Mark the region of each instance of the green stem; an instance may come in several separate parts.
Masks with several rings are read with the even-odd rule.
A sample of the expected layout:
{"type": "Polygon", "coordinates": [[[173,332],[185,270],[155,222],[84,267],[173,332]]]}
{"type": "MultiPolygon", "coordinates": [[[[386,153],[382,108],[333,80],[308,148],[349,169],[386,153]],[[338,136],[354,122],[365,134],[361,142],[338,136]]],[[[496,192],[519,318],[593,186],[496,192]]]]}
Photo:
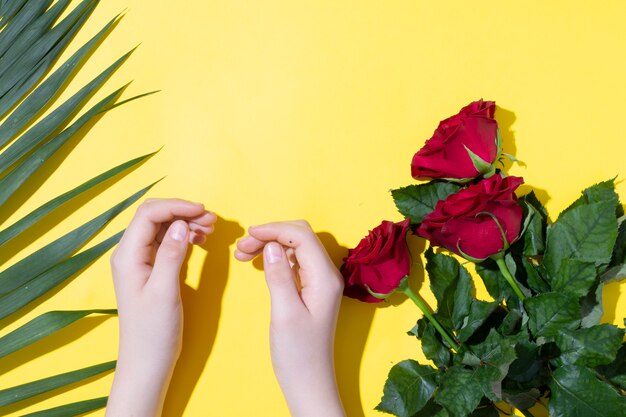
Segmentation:
{"type": "Polygon", "coordinates": [[[431,313],[429,308],[423,299],[417,294],[412,291],[408,286],[404,287],[401,291],[405,294],[413,301],[439,333],[444,339],[452,349],[456,353],[461,345],[454,341],[446,331],[439,323],[436,319],[431,313]]]}
{"type": "Polygon", "coordinates": [[[507,267],[505,262],[504,257],[499,257],[495,259],[495,260],[500,270],[504,277],[513,289],[516,294],[520,300],[524,301],[525,297],[522,292],[517,283],[511,274],[507,267]]]}

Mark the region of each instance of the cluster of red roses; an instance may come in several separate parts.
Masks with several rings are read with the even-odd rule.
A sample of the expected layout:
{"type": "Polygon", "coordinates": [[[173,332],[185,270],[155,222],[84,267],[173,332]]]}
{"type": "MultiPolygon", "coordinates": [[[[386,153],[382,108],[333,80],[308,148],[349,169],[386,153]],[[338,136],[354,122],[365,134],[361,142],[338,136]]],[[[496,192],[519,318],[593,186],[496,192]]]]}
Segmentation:
{"type": "Polygon", "coordinates": [[[406,234],[411,230],[418,235],[429,240],[432,246],[441,246],[473,262],[479,262],[489,258],[501,260],[505,251],[518,239],[522,231],[523,208],[518,204],[515,189],[524,182],[520,177],[506,177],[495,168],[502,155],[501,140],[497,123],[494,118],[495,102],[481,100],[466,105],[457,115],[441,121],[434,134],[414,156],[411,165],[412,176],[417,179],[428,179],[457,185],[448,196],[437,201],[432,210],[421,219],[407,219],[398,223],[384,221],[370,232],[355,249],[351,249],[341,268],[345,281],[345,295],[367,302],[377,302],[397,289],[410,270],[411,258],[406,242],[406,234]]]}

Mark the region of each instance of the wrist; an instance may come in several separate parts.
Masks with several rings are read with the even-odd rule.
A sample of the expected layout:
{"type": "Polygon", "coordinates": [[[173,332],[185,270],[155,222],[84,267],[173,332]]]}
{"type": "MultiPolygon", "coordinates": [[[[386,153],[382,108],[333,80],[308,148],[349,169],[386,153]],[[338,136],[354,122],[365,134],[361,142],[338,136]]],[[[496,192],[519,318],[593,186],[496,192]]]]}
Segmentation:
{"type": "Polygon", "coordinates": [[[106,417],[112,417],[133,415],[149,417],[160,417],[169,384],[175,366],[164,366],[157,363],[150,365],[145,361],[133,361],[132,357],[120,355],[106,411],[106,417]]]}
{"type": "Polygon", "coordinates": [[[295,378],[280,384],[291,414],[294,417],[317,417],[321,416],[330,417],[345,417],[345,414],[338,391],[335,377],[334,368],[331,362],[330,366],[321,366],[309,374],[302,372],[295,378]]]}

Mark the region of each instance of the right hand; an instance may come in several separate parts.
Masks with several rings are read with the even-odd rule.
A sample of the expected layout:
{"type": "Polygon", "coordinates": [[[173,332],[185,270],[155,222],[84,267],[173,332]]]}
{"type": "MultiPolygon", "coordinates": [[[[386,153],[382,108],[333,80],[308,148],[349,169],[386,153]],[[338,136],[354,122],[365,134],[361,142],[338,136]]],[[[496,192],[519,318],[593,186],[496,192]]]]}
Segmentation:
{"type": "Polygon", "coordinates": [[[271,298],[270,340],[272,361],[275,373],[293,417],[345,417],[338,392],[335,378],[333,352],[334,336],[343,287],[343,279],[309,224],[304,221],[272,223],[251,227],[247,235],[238,242],[234,257],[241,261],[250,261],[263,252],[265,275],[271,298]]]}

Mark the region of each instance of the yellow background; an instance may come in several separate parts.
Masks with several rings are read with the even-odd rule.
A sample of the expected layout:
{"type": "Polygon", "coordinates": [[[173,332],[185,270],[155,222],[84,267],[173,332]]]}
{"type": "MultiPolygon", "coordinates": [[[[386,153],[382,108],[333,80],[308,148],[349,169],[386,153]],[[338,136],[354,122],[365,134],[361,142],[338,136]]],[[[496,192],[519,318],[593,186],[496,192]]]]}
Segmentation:
{"type": "MultiPolygon", "coordinates": [[[[272,373],[268,345],[269,300],[261,271],[251,265],[232,260],[233,243],[249,225],[272,220],[308,218],[338,260],[382,219],[399,220],[388,190],[413,183],[409,168],[411,157],[431,135],[438,122],[477,98],[496,100],[507,151],[525,162],[526,166],[513,165],[508,173],[523,176],[528,185],[538,189],[553,218],[586,186],[617,175],[624,179],[626,70],[626,2],[620,1],[492,1],[278,1],[167,1],[109,0],[103,1],[64,56],[75,50],[114,15],[128,8],[124,18],[63,94],[67,96],[124,52],[141,42],[140,47],[96,98],[133,79],[126,96],[160,88],[162,92],[108,113],[71,152],[57,158],[42,189],[23,204],[15,203],[6,225],[55,195],[125,160],[164,147],[157,156],[67,217],[35,242],[44,244],[155,179],[166,176],[148,195],[155,197],[174,196],[201,201],[222,217],[208,244],[193,250],[187,270],[185,348],[168,397],[165,416],[208,416],[288,416],[288,412],[272,373]]],[[[338,326],[336,354],[339,384],[349,417],[373,416],[389,368],[404,358],[423,358],[417,341],[405,334],[419,316],[416,307],[399,297],[388,307],[376,307],[344,299],[338,326]]],[[[115,358],[117,346],[117,318],[88,318],[3,362],[0,388],[115,358]]],[[[111,308],[115,302],[106,256],[57,294],[20,318],[16,325],[50,309],[111,308]]],[[[109,374],[90,383],[10,415],[107,394],[113,375],[109,374]]],[[[614,283],[605,288],[606,321],[620,323],[626,312],[624,287],[614,283]]],[[[113,222],[99,238],[122,229],[132,216],[131,209],[113,222]]],[[[421,293],[434,306],[427,284],[421,284],[421,293]]],[[[626,201],[626,184],[621,182],[617,189],[626,201]]]]}

